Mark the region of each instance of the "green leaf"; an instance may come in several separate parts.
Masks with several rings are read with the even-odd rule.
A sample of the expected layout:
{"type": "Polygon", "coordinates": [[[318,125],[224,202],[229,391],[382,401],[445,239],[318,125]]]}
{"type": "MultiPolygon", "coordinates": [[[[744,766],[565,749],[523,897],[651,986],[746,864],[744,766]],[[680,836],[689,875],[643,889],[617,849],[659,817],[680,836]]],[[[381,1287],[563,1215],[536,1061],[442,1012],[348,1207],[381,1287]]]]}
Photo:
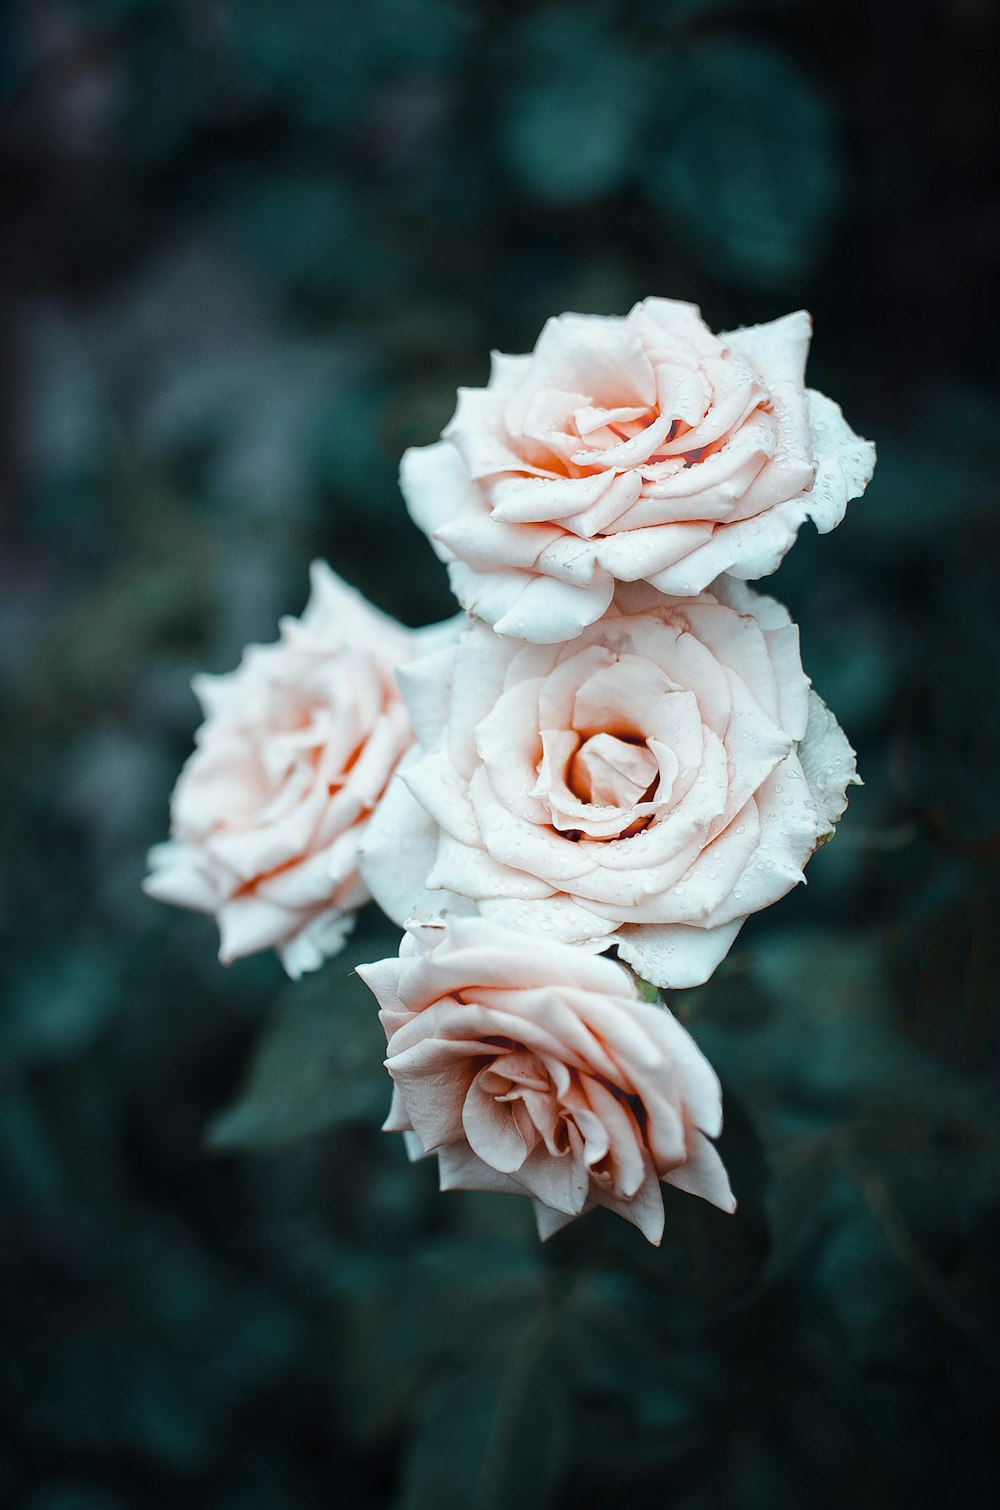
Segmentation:
{"type": "Polygon", "coordinates": [[[748,285],[774,286],[805,274],[825,250],[843,195],[843,168],[833,117],[818,90],[792,63],[770,48],[734,41],[709,41],[678,54],[665,81],[660,146],[650,166],[646,194],[664,220],[709,267],[748,285]]]}
{"type": "Polygon", "coordinates": [[[39,1105],[27,1088],[16,1084],[5,1084],[0,1100],[0,1175],[4,1184],[29,1202],[54,1203],[65,1196],[65,1172],[51,1128],[42,1114],[39,1105]]]}
{"type": "Polygon", "coordinates": [[[396,952],[394,938],[381,937],[348,949],[318,973],[295,984],[283,994],[274,1019],[257,1048],[246,1087],[236,1102],[213,1120],[206,1135],[209,1146],[222,1151],[263,1152],[277,1150],[349,1122],[380,1120],[389,1102],[389,1083],[382,1065],[386,1045],[375,1000],[353,969],[356,962],[396,952]]]}
{"type": "Polygon", "coordinates": [[[427,1390],[406,1464],[398,1510],[503,1510],[515,1504],[519,1510],[544,1510],[567,1462],[569,1441],[568,1405],[552,1352],[547,1348],[546,1324],[543,1312],[526,1327],[514,1329],[508,1352],[501,1362],[487,1361],[464,1373],[444,1379],[427,1390]]]}
{"type": "Polygon", "coordinates": [[[293,173],[251,173],[237,180],[221,207],[220,225],[239,253],[248,257],[279,293],[325,303],[383,294],[399,285],[405,265],[405,249],[390,243],[379,231],[379,224],[350,185],[334,172],[301,172],[293,173]]]}
{"type": "MultiPolygon", "coordinates": [[[[400,1256],[393,1254],[374,1264],[370,1260],[353,1270],[340,1263],[337,1272],[345,1302],[342,1347],[344,1351],[343,1390],[337,1408],[356,1436],[373,1441],[400,1430],[422,1402],[429,1380],[439,1376],[452,1378],[491,1359],[499,1369],[511,1345],[511,1329],[538,1312],[545,1287],[541,1256],[529,1208],[525,1214],[533,1229],[519,1241],[485,1237],[424,1240],[406,1257],[406,1284],[400,1285],[400,1256]]],[[[462,1196],[442,1207],[428,1163],[405,1168],[409,1182],[424,1186],[424,1201],[433,1201],[446,1216],[462,1209],[462,1196]]],[[[509,1207],[529,1207],[512,1199],[509,1207]]],[[[493,1196],[494,1208],[505,1203],[493,1196]]]]}
{"type": "Polygon", "coordinates": [[[881,934],[798,926],[769,931],[749,939],[740,958],[746,973],[733,972],[706,988],[704,1010],[698,1017],[698,1041],[723,1075],[730,1076],[759,1114],[779,1118],[786,1131],[865,1106],[881,1108],[927,1093],[930,1065],[903,1036],[895,1019],[881,934]],[[738,1010],[741,1001],[748,1003],[745,1021],[738,1010]]]}
{"type": "Polygon", "coordinates": [[[645,63],[620,43],[601,16],[556,8],[532,17],[518,34],[516,82],[506,96],[501,125],[501,147],[511,173],[524,190],[557,204],[586,203],[614,191],[632,176],[637,158],[637,138],[649,93],[650,76],[645,63]]]}
{"type": "Polygon", "coordinates": [[[460,7],[449,0],[376,0],[348,12],[330,0],[299,0],[291,7],[286,0],[241,0],[237,22],[230,28],[232,61],[248,86],[279,103],[295,119],[313,128],[337,129],[350,123],[377,78],[413,70],[435,73],[456,63],[470,26],[460,7]]]}
{"type": "Polygon", "coordinates": [[[914,1039],[947,1062],[964,1067],[993,1062],[1000,1038],[996,1009],[996,983],[1000,975],[1000,945],[995,924],[995,897],[1000,891],[1000,871],[995,863],[978,868],[955,861],[941,865],[911,901],[911,911],[890,937],[889,950],[901,1012],[914,1039]]]}
{"type": "Polygon", "coordinates": [[[919,1362],[918,1342],[919,1302],[910,1273],[878,1214],[856,1189],[851,1200],[845,1198],[839,1221],[832,1228],[815,1261],[810,1279],[835,1323],[850,1354],[864,1365],[887,1365],[899,1368],[905,1361],[919,1362]]]}
{"type": "Polygon", "coordinates": [[[0,1046],[20,1064],[44,1063],[73,1058],[86,1051],[100,1037],[121,1007],[120,968],[113,956],[85,940],[74,947],[65,945],[62,955],[48,955],[26,972],[10,995],[9,1021],[0,1029],[0,1046]]]}

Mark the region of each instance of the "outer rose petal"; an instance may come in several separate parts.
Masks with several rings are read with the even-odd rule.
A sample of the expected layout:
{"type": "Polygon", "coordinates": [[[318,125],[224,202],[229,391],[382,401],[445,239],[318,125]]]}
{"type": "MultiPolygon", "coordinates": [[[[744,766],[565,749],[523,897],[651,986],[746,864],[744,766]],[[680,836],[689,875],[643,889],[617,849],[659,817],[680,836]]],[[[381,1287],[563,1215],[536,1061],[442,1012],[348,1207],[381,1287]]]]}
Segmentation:
{"type": "Polygon", "coordinates": [[[663,1177],[666,1182],[692,1194],[700,1196],[730,1214],[736,1210],[736,1203],[725,1168],[713,1144],[701,1132],[696,1132],[692,1139],[687,1162],[671,1170],[663,1177]]]}
{"type": "Polygon", "coordinates": [[[213,911],[217,901],[217,891],[210,875],[200,862],[197,851],[175,841],[166,841],[151,848],[148,858],[151,870],[141,884],[147,895],[170,904],[198,911],[213,911]]]}
{"type": "Polygon", "coordinates": [[[779,383],[801,384],[804,379],[805,368],[812,331],[812,321],[807,311],[801,310],[758,326],[740,328],[722,335],[720,339],[743,354],[768,385],[779,383]]]}
{"type": "Polygon", "coordinates": [[[677,924],[624,927],[615,935],[619,956],[630,964],[641,978],[654,983],[669,981],[671,989],[685,989],[705,983],[728,953],[745,919],[741,918],[733,922],[708,928],[677,924]]]}
{"type": "Polygon", "coordinates": [[[409,510],[415,522],[428,536],[438,555],[445,561],[453,560],[451,552],[438,543],[436,532],[471,503],[475,507],[475,491],[459,453],[448,443],[443,441],[431,446],[407,449],[401,461],[400,481],[409,510]]]}
{"type": "Polygon", "coordinates": [[[808,413],[819,460],[816,478],[809,496],[809,513],[820,533],[827,533],[843,520],[848,502],[862,493],[873,475],[876,459],[875,445],[858,437],[849,427],[839,406],[833,400],[814,390],[807,390],[808,413]]]}
{"type": "Polygon", "coordinates": [[[564,894],[557,894],[546,900],[538,902],[492,898],[479,903],[479,911],[484,918],[506,927],[550,936],[553,940],[599,951],[618,943],[616,932],[618,925],[615,919],[599,917],[564,894]]]}
{"type": "Polygon", "coordinates": [[[439,890],[431,892],[426,885],[438,850],[439,830],[432,818],[410,793],[402,774],[419,754],[415,750],[405,757],[368,825],[359,852],[359,869],[374,899],[392,921],[401,927],[413,915],[434,915],[439,912],[472,911],[475,907],[465,899],[439,890]]]}
{"type": "Polygon", "coordinates": [[[614,585],[612,578],[604,573],[579,587],[549,577],[517,571],[500,571],[483,574],[474,572],[462,562],[454,562],[448,567],[452,589],[469,613],[494,627],[498,633],[509,634],[517,638],[530,638],[537,643],[558,643],[576,637],[584,627],[600,618],[612,598],[614,585]],[[530,625],[533,631],[529,637],[524,631],[530,625]]]}
{"type": "Polygon", "coordinates": [[[816,694],[810,693],[807,730],[799,751],[799,759],[809,787],[819,809],[820,821],[819,836],[823,838],[831,834],[847,806],[847,786],[862,783],[856,769],[856,756],[839,725],[822,700],[816,694]]]}
{"type": "Polygon", "coordinates": [[[346,916],[332,909],[329,913],[321,914],[295,935],[289,943],[279,948],[279,956],[288,975],[293,979],[299,979],[302,974],[318,969],[324,961],[339,952],[353,928],[355,920],[353,915],[346,916]]]}
{"type": "Polygon", "coordinates": [[[397,680],[408,708],[417,740],[424,745],[431,744],[443,731],[447,722],[451,692],[450,672],[454,662],[453,649],[454,639],[451,640],[397,672],[397,680]]]}
{"type": "Polygon", "coordinates": [[[660,1179],[733,1209],[728,1180],[708,1138],[721,1130],[721,1095],[717,1078],[689,1035],[665,1008],[640,1001],[633,978],[619,965],[555,943],[542,952],[519,935],[473,917],[415,926],[403,942],[399,958],[358,968],[379,1001],[394,1092],[386,1129],[404,1132],[410,1158],[438,1155],[441,1189],[474,1189],[530,1196],[543,1238],[586,1210],[601,1204],[636,1225],[651,1242],[659,1243],[665,1221],[660,1179]]]}

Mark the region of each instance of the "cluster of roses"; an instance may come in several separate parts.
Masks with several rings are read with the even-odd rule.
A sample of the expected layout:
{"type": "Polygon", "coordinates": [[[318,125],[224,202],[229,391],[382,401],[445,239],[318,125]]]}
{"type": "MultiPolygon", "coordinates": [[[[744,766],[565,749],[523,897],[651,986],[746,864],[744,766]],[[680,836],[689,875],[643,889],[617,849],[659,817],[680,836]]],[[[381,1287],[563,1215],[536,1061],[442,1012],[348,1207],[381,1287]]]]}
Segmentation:
{"type": "Polygon", "coordinates": [[[667,990],[704,983],[727,953],[746,917],[783,897],[842,813],[856,768],[850,745],[802,671],[796,627],[783,607],[745,584],[776,569],[806,517],[828,532],[872,476],[874,449],[850,430],[836,404],[803,384],[811,324],[806,313],[715,336],[689,304],[649,298],[621,319],[566,315],[548,322],[531,356],[495,356],[487,388],[464,390],[442,441],[404,456],[401,482],[411,513],[445,561],[464,614],[429,630],[409,631],[377,612],[322,564],[313,566],[311,600],[301,619],[283,621],[278,644],[250,648],[234,674],[195,682],[206,717],[172,799],[172,839],[151,853],[150,894],[217,915],[223,961],[273,946],[293,977],[340,949],[355,910],[371,896],[406,930],[399,956],[360,968],[380,1006],[394,1091],[387,1128],[404,1132],[412,1156],[438,1155],[442,1186],[527,1193],[544,1237],[595,1204],[622,1214],[658,1243],[664,1223],[661,1180],[733,1209],[729,1180],[712,1142],[722,1127],[719,1081],[685,1029],[643,983],[667,990]]]}

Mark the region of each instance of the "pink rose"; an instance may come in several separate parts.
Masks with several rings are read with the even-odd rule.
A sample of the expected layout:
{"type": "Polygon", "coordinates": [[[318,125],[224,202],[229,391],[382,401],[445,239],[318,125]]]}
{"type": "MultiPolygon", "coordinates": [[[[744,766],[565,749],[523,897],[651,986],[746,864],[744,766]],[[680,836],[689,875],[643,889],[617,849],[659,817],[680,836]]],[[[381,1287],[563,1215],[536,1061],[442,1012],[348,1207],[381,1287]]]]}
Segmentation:
{"type": "Polygon", "coordinates": [[[622,587],[605,618],[565,645],[525,645],[474,624],[450,647],[400,672],[421,747],[410,753],[366,837],[361,866],[375,897],[400,922],[412,903],[432,907],[436,888],[451,911],[475,903],[483,917],[599,951],[614,946],[642,977],[664,988],[705,982],[727,952],[747,916],[775,902],[803,878],[803,866],[845,808],[847,784],[856,780],[854,754],[833,717],[811,690],[799,657],[797,630],[780,604],[726,578],[696,599],[668,599],[647,586],[622,587]],[[397,835],[406,833],[410,858],[401,866],[397,835]],[[413,896],[413,876],[426,877],[426,889],[413,896]]]}
{"type": "Polygon", "coordinates": [[[834,528],[873,475],[874,448],[851,432],[835,402],[803,386],[811,323],[804,310],[765,325],[712,335],[694,305],[649,297],[622,319],[568,314],[548,321],[530,356],[495,355],[487,388],[460,390],[458,408],[440,443],[406,453],[400,480],[410,511],[448,565],[453,589],[465,608],[503,634],[543,643],[566,641],[600,618],[611,602],[615,581],[648,581],[668,595],[695,596],[724,571],[748,581],[774,572],[807,517],[824,533],[834,528]]]}
{"type": "Polygon", "coordinates": [[[358,968],[380,1003],[394,1093],[386,1130],[405,1131],[412,1156],[438,1153],[442,1189],[463,1188],[527,1194],[533,1201],[542,1238],[591,1207],[604,1206],[633,1222],[652,1243],[659,1244],[665,1222],[660,1180],[703,1197],[728,1212],[736,1207],[724,1168],[710,1140],[722,1130],[721,1093],[715,1073],[687,1033],[665,1007],[643,1003],[627,970],[614,963],[550,941],[526,941],[477,917],[424,927],[404,940],[400,957],[358,968]]]}
{"type": "Polygon", "coordinates": [[[275,947],[292,978],[314,968],[341,947],[356,909],[369,898],[357,866],[358,847],[367,823],[413,735],[395,679],[396,668],[426,645],[426,632],[413,633],[377,611],[320,561],[311,568],[311,599],[301,619],[284,618],[276,645],[249,647],[237,671],[224,676],[198,676],[193,683],[206,717],[171,799],[172,839],[152,849],[145,889],[152,897],[217,916],[221,938],[220,957],[225,963],[258,950],[275,947]]]}

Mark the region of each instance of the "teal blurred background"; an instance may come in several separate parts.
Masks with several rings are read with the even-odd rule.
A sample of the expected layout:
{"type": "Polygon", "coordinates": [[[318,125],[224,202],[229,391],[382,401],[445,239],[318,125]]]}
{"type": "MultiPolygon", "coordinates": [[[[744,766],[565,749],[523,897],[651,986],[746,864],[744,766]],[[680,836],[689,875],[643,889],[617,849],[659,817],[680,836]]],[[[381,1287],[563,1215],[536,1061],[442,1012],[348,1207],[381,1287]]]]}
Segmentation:
{"type": "Polygon", "coordinates": [[[996,96],[1000,14],[987,0],[525,2],[495,0],[19,0],[0,17],[0,449],[3,718],[0,1069],[0,1502],[25,1510],[507,1509],[668,1505],[674,1510],[869,1510],[996,1502],[1000,1390],[1000,1117],[996,1098],[1000,865],[998,503],[996,96]],[[307,562],[317,554],[408,624],[450,612],[445,573],[406,516],[394,479],[401,449],[436,438],[459,385],[484,382],[490,347],[523,352],[555,311],[620,313],[649,292],[699,301],[715,329],[810,307],[817,327],[810,376],[880,448],[876,480],[833,537],[805,533],[772,585],[801,622],[806,666],[859,749],[865,785],[801,891],[750,925],[714,982],[676,1004],[724,1077],[735,1219],[670,1190],[662,1250],[601,1211],[540,1248],[519,1202],[434,1193],[434,1176],[377,1129],[387,1101],[379,1029],[351,965],[395,950],[393,931],[366,914],[347,954],[292,989],[271,957],[220,968],[211,922],[154,905],[139,892],[145,849],[166,831],[168,794],[197,720],[190,674],[226,668],[305,601],[307,562]]]}

